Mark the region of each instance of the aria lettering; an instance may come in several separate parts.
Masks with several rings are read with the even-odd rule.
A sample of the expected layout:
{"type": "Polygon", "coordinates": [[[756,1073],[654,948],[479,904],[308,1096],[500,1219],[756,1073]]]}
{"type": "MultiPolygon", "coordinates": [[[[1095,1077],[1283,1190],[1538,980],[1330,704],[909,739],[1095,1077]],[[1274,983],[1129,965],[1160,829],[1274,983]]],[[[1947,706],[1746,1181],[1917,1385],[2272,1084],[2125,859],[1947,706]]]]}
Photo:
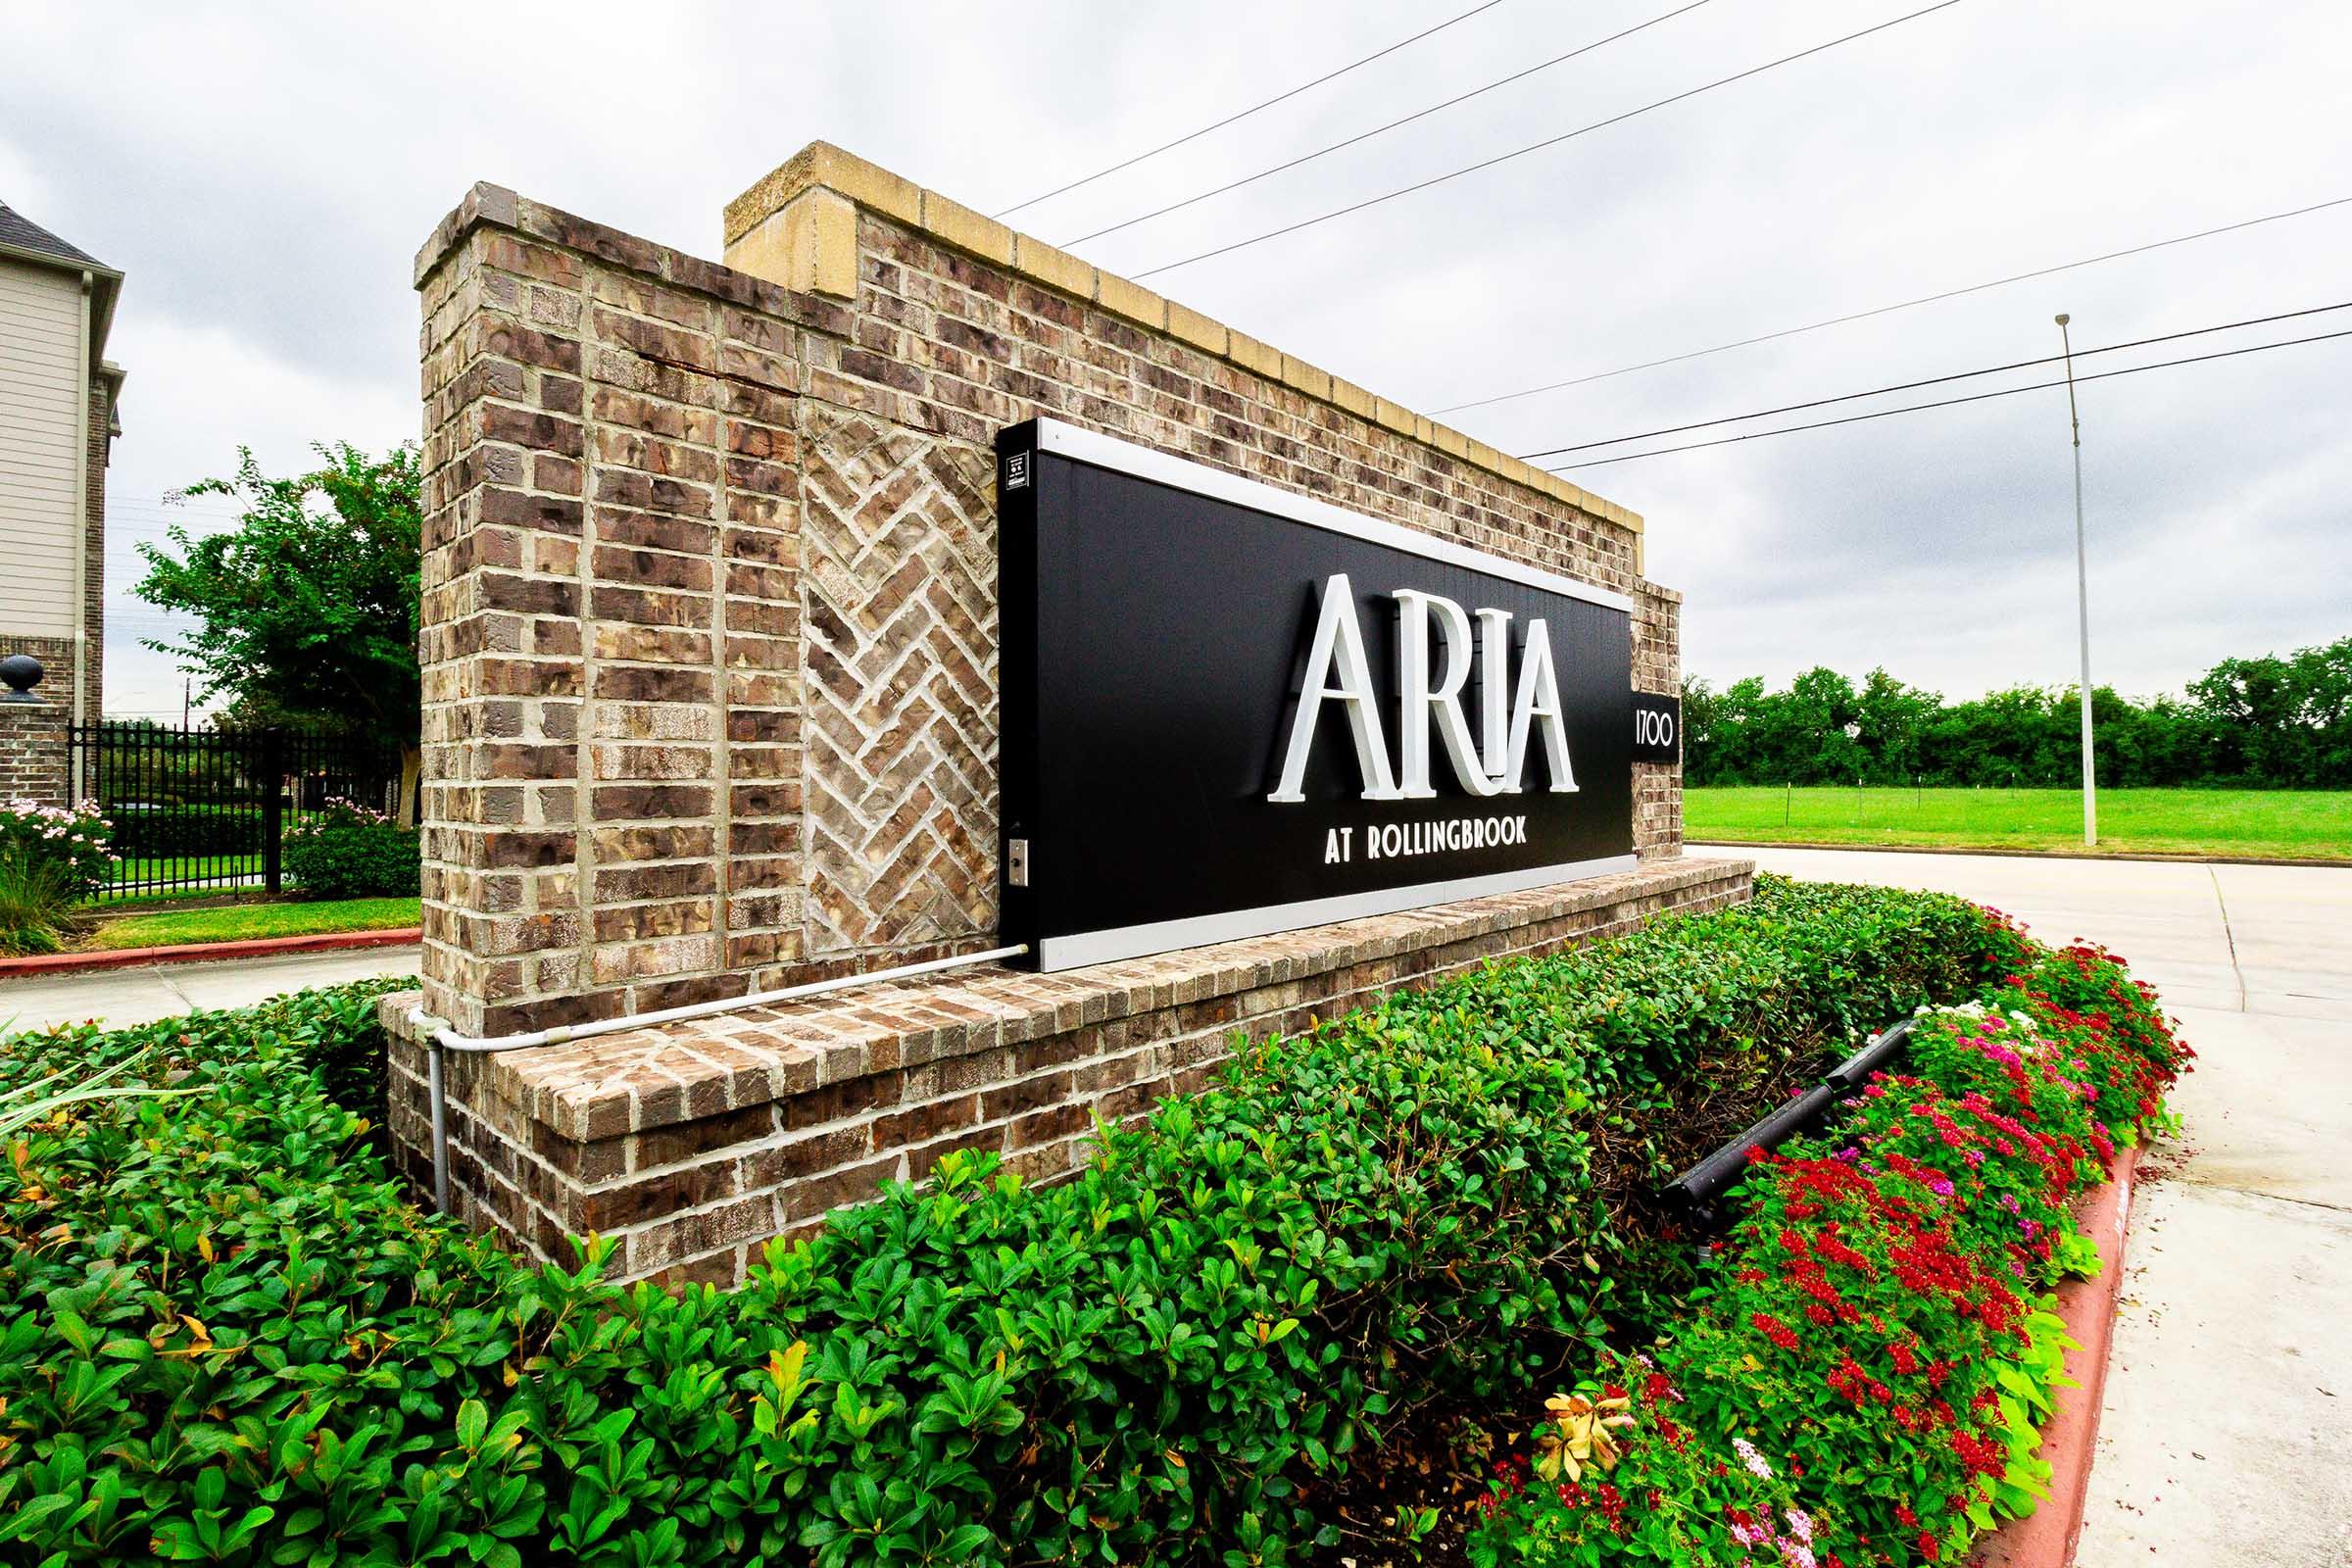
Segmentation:
{"type": "Polygon", "coordinates": [[[1345,707],[1367,801],[1434,798],[1432,732],[1460,787],[1479,798],[1520,792],[1529,746],[1541,734],[1552,792],[1576,792],[1558,680],[1545,621],[1538,617],[1526,623],[1515,687],[1509,678],[1511,613],[1483,608],[1472,615],[1449,599],[1410,589],[1394,592],[1398,611],[1399,752],[1394,771],[1348,577],[1338,573],[1326,580],[1278,787],[1267,799],[1276,803],[1303,802],[1302,783],[1324,703],[1345,707]],[[1480,732],[1475,739],[1462,703],[1475,656],[1481,676],[1480,732]]]}

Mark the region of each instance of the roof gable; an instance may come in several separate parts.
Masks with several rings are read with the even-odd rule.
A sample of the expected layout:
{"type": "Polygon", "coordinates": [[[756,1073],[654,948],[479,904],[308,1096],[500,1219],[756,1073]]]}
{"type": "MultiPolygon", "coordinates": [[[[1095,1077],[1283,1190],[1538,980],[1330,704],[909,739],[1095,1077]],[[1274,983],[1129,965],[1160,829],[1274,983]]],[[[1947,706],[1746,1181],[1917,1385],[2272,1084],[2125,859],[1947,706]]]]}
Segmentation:
{"type": "Polygon", "coordinates": [[[0,201],[0,248],[53,260],[64,265],[96,269],[103,271],[113,271],[92,256],[27,220],[0,201]]]}

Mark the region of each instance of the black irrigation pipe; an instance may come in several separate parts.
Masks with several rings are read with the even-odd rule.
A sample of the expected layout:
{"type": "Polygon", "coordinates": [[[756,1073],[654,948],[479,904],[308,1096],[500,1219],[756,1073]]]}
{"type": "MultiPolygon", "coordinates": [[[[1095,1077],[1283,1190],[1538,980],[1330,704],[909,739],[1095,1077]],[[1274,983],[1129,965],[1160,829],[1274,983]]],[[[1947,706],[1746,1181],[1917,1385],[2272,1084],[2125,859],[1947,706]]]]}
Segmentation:
{"type": "Polygon", "coordinates": [[[1717,1230],[1728,1218],[1720,1200],[1745,1177],[1753,1151],[1771,1151],[1792,1138],[1818,1129],[1836,1104],[1867,1084],[1873,1074],[1882,1070],[1905,1050],[1912,1025],[1908,1018],[1888,1028],[1828,1073],[1816,1087],[1788,1101],[1680,1175],[1660,1191],[1665,1200],[1705,1231],[1717,1230]]]}

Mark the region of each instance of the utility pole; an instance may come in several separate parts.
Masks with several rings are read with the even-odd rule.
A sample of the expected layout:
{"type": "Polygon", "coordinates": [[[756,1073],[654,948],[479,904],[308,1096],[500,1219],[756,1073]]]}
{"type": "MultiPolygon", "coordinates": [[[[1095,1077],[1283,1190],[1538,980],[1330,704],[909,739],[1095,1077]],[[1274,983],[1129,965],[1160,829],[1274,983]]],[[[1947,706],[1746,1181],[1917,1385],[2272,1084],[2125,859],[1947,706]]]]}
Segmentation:
{"type": "Polygon", "coordinates": [[[2083,842],[2086,848],[2097,845],[2092,695],[2088,626],[2086,550],[2083,518],[2080,418],[2073,374],[2068,314],[2062,312],[2054,318],[2062,333],[2073,442],[2074,489],[2078,567],[2078,587],[2081,664],[2081,732],[2083,842]]]}

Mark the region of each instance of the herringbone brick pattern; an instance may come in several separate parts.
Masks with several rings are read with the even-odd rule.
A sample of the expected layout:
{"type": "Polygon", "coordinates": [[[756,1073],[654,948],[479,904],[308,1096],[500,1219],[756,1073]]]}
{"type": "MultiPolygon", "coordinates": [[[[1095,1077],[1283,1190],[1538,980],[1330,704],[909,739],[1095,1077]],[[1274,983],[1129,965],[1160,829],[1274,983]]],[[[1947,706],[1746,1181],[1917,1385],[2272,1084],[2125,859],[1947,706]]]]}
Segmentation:
{"type": "Polygon", "coordinates": [[[805,903],[808,953],[811,956],[988,934],[996,925],[998,700],[994,461],[990,453],[809,399],[802,400],[806,717],[805,903]]]}

